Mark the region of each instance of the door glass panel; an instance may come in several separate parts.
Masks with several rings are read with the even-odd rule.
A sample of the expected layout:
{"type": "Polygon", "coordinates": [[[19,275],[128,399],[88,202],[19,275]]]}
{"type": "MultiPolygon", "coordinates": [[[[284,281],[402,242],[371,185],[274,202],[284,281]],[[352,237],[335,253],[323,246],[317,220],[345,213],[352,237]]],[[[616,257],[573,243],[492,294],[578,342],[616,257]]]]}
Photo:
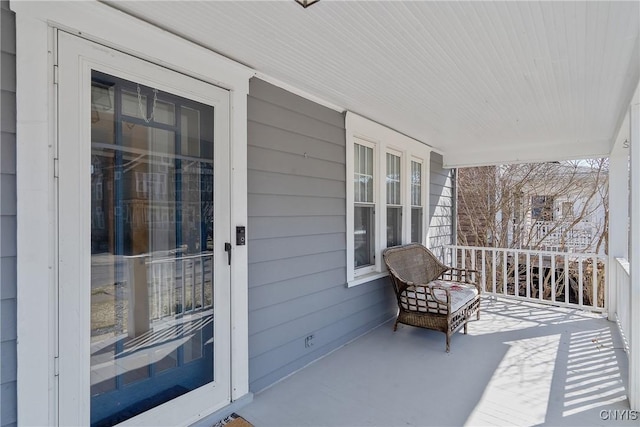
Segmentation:
{"type": "Polygon", "coordinates": [[[213,333],[213,243],[214,229],[213,206],[213,107],[202,104],[132,82],[94,71],[92,75],[91,124],[92,149],[91,170],[91,424],[95,426],[116,424],[215,380],[213,357],[214,338],[213,333]]]}

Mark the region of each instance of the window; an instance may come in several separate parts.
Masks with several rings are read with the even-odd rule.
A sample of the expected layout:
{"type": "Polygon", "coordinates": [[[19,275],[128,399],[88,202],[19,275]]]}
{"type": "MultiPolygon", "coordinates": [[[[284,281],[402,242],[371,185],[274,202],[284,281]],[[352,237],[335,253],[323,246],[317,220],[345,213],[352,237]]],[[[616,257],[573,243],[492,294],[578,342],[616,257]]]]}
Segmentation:
{"type": "Polygon", "coordinates": [[[565,201],[561,203],[561,210],[562,218],[566,220],[568,220],[573,219],[574,215],[574,203],[569,201],[565,201]]]}
{"type": "Polygon", "coordinates": [[[346,117],[347,139],[347,176],[353,178],[353,185],[347,185],[347,275],[348,286],[353,286],[364,283],[386,275],[386,270],[380,253],[387,247],[413,242],[426,243],[424,207],[429,205],[424,177],[428,175],[428,161],[431,149],[426,145],[378,124],[349,112],[346,117]]]}
{"type": "Polygon", "coordinates": [[[387,247],[396,246],[402,244],[402,213],[401,190],[401,157],[387,152],[386,157],[386,194],[387,214],[386,219],[387,227],[387,247]]]}
{"type": "Polygon", "coordinates": [[[422,189],[422,162],[413,160],[411,162],[411,173],[410,177],[411,181],[411,242],[423,242],[422,232],[423,226],[422,189]]]}
{"type": "Polygon", "coordinates": [[[514,200],[513,215],[513,219],[514,223],[518,224],[522,222],[524,216],[523,213],[523,207],[524,209],[523,199],[524,195],[522,191],[516,191],[513,196],[514,200]]]}
{"type": "Polygon", "coordinates": [[[374,151],[371,146],[363,145],[363,140],[358,143],[354,144],[354,242],[355,268],[358,268],[375,264],[375,242],[374,238],[375,216],[374,191],[374,174],[373,155],[374,151]]]}
{"type": "Polygon", "coordinates": [[[553,221],[553,214],[554,198],[551,196],[537,196],[532,196],[532,202],[531,200],[532,208],[531,213],[532,219],[540,221],[553,221]]]}

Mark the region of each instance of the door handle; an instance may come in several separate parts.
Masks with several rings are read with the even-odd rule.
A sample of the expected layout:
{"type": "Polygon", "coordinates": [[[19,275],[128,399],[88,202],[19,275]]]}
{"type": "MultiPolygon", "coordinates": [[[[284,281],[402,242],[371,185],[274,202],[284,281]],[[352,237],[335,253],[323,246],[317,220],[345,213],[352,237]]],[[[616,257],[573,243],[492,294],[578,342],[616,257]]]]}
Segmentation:
{"type": "Polygon", "coordinates": [[[228,264],[230,267],[231,263],[231,250],[232,248],[231,243],[227,242],[225,242],[224,249],[227,252],[228,256],[228,264]]]}

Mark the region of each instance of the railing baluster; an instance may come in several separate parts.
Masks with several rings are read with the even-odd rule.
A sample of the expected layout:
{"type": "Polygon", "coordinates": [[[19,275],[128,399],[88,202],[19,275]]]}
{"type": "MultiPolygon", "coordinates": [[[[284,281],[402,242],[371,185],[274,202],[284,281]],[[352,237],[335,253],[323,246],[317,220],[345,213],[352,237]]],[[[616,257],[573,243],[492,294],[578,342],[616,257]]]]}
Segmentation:
{"type": "Polygon", "coordinates": [[[184,313],[186,304],[186,259],[182,257],[181,262],[181,312],[184,313]]]}
{"type": "Polygon", "coordinates": [[[503,273],[502,278],[503,294],[507,296],[507,252],[506,250],[502,250],[503,256],[503,273]]]}
{"type": "MultiPolygon", "coordinates": [[[[476,270],[476,258],[477,256],[476,251],[475,249],[471,249],[471,268],[472,270],[476,270]]],[[[476,281],[477,280],[476,275],[476,273],[473,273],[472,277],[473,281],[476,281]]]]}
{"type": "Polygon", "coordinates": [[[466,249],[461,249],[462,256],[462,260],[460,268],[466,269],[466,249]]]}
{"type": "Polygon", "coordinates": [[[598,295],[597,291],[598,275],[598,261],[596,256],[594,256],[592,260],[593,261],[593,265],[592,272],[593,270],[592,279],[592,307],[597,308],[598,306],[598,295]]]}
{"type": "Polygon", "coordinates": [[[154,293],[156,296],[156,318],[160,318],[162,315],[161,307],[162,299],[162,290],[161,286],[162,276],[162,265],[153,265],[154,269],[153,284],[154,289],[154,293]]]}
{"type": "Polygon", "coordinates": [[[553,255],[549,258],[551,258],[551,301],[554,302],[556,301],[556,281],[555,272],[556,268],[555,263],[555,255],[553,255]]]}
{"type": "Polygon", "coordinates": [[[538,253],[538,298],[539,300],[543,300],[544,284],[544,278],[543,261],[543,257],[542,253],[538,253]]]}
{"type": "Polygon", "coordinates": [[[569,282],[569,266],[568,255],[564,255],[564,293],[565,297],[564,299],[566,304],[570,303],[569,302],[570,283],[569,282]]]}
{"type": "Polygon", "coordinates": [[[483,292],[486,291],[486,250],[482,248],[481,253],[482,271],[481,284],[483,292]]]}
{"type": "Polygon", "coordinates": [[[492,251],[492,290],[493,294],[497,294],[496,275],[497,264],[496,259],[496,251],[494,248],[492,251]]]}
{"type": "Polygon", "coordinates": [[[513,251],[514,259],[514,291],[514,295],[516,296],[520,296],[519,293],[519,252],[516,250],[513,251]]]}
{"type": "Polygon", "coordinates": [[[192,262],[191,266],[192,270],[191,292],[191,311],[195,311],[195,305],[196,301],[195,297],[196,293],[196,264],[197,260],[195,258],[192,262]]]}
{"type": "Polygon", "coordinates": [[[578,275],[579,288],[578,289],[578,302],[579,306],[583,307],[584,303],[583,289],[584,285],[584,277],[583,270],[584,258],[580,256],[578,259],[579,266],[578,275]]]}
{"type": "Polygon", "coordinates": [[[201,271],[201,275],[200,296],[200,304],[201,308],[204,308],[205,304],[204,294],[204,290],[206,281],[205,273],[206,275],[205,268],[205,258],[201,258],[200,261],[201,271]]]}
{"type": "Polygon", "coordinates": [[[531,257],[529,252],[527,252],[526,255],[526,296],[527,298],[531,298],[531,285],[532,287],[531,280],[531,257]]]}

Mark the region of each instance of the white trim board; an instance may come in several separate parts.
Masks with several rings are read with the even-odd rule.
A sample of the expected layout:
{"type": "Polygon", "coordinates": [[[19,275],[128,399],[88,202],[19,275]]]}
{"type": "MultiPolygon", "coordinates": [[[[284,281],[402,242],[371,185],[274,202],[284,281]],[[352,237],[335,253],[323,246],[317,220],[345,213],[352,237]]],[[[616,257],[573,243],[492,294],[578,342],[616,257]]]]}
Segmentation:
{"type": "MultiPolygon", "coordinates": [[[[18,378],[17,393],[18,418],[22,425],[56,425],[58,421],[56,395],[56,345],[57,315],[55,301],[57,269],[56,260],[56,224],[57,200],[54,177],[54,159],[56,155],[56,97],[54,87],[55,29],[61,29],[159,65],[226,89],[230,90],[231,176],[232,208],[230,213],[232,226],[247,224],[246,142],[247,138],[247,96],[253,71],[217,54],[98,2],[11,2],[11,8],[16,14],[17,57],[17,207],[18,223],[17,236],[18,314],[18,378]]],[[[234,246],[233,252],[231,308],[232,401],[248,395],[248,327],[247,246],[234,246]]]]}
{"type": "Polygon", "coordinates": [[[292,93],[315,103],[333,110],[340,113],[344,113],[346,110],[345,108],[332,103],[289,84],[265,74],[260,72],[255,72],[255,77],[266,82],[292,93]]]}

